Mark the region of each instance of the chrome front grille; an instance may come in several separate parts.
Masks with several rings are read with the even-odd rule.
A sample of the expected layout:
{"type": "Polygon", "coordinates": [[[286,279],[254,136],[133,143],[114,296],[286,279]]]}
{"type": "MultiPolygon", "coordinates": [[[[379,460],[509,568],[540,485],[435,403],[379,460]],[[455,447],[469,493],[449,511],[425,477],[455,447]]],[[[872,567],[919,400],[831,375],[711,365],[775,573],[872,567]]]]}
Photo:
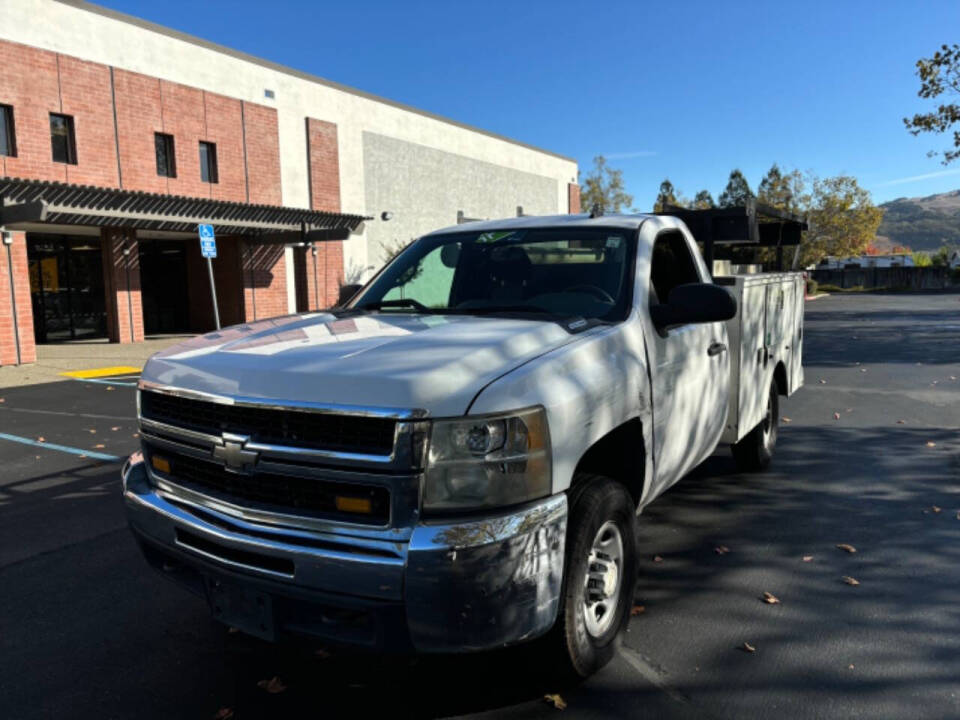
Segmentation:
{"type": "Polygon", "coordinates": [[[398,420],[393,418],[318,412],[302,409],[230,404],[190,398],[142,389],[140,399],[141,416],[145,419],[219,437],[224,432],[242,434],[249,437],[253,442],[347,453],[373,455],[390,455],[393,450],[398,420]]]}

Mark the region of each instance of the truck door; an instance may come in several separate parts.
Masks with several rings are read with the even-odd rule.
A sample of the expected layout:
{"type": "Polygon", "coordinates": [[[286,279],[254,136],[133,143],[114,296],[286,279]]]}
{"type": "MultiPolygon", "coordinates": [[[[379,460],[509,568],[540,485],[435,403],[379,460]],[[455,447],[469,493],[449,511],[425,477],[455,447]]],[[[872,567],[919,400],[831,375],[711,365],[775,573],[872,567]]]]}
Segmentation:
{"type": "MultiPolygon", "coordinates": [[[[719,441],[726,421],[730,375],[730,356],[725,322],[686,325],[659,332],[649,322],[653,396],[656,472],[653,490],[659,492],[675,482],[709,455],[719,441]]],[[[658,234],[654,242],[650,266],[650,304],[665,302],[674,287],[686,283],[711,281],[691,239],[679,230],[667,230],[658,234]]]]}

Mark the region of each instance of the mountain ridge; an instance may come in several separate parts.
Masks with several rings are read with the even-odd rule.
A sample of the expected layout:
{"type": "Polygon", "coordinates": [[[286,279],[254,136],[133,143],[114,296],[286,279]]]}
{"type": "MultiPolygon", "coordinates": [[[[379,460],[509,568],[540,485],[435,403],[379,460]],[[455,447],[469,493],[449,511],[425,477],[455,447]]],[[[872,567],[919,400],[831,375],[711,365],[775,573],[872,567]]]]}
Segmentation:
{"type": "Polygon", "coordinates": [[[921,197],[901,197],[878,205],[884,212],[884,218],[877,232],[877,245],[886,249],[898,245],[906,246],[915,251],[934,251],[945,245],[952,247],[960,245],[960,189],[921,197]]]}

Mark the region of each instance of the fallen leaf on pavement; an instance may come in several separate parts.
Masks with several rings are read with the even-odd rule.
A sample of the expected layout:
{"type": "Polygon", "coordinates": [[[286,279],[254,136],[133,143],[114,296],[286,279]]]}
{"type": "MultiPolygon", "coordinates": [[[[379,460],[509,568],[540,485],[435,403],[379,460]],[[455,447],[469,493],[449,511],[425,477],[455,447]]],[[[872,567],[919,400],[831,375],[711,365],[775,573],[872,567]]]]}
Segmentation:
{"type": "Polygon", "coordinates": [[[835,420],[839,420],[840,418],[840,414],[837,412],[834,413],[834,418],[835,420]]]}
{"type": "Polygon", "coordinates": [[[551,705],[555,708],[559,710],[564,710],[567,706],[567,704],[559,694],[546,694],[543,698],[546,703],[551,705]]]}
{"type": "Polygon", "coordinates": [[[860,585],[859,581],[852,577],[848,576],[843,576],[842,578],[845,583],[852,586],[860,585]]]}
{"type": "Polygon", "coordinates": [[[230,708],[224,707],[219,709],[215,715],[213,716],[214,720],[228,720],[234,716],[234,711],[230,708]]]}
{"type": "Polygon", "coordinates": [[[323,648],[319,648],[314,651],[314,655],[317,659],[324,660],[328,659],[332,657],[332,653],[327,650],[323,648]]]}
{"type": "Polygon", "coordinates": [[[91,434],[96,434],[96,429],[88,429],[88,432],[91,434]]]}
{"type": "Polygon", "coordinates": [[[789,423],[792,422],[792,419],[784,416],[784,417],[781,418],[781,421],[785,423],[789,423]]]}
{"type": "Polygon", "coordinates": [[[105,445],[101,443],[100,444],[96,444],[94,447],[94,449],[101,449],[105,448],[105,445]]]}
{"type": "Polygon", "coordinates": [[[139,433],[133,433],[132,437],[135,438],[139,438],[139,433]]]}
{"type": "Polygon", "coordinates": [[[43,443],[45,442],[45,438],[41,436],[37,438],[37,442],[43,443]]]}
{"type": "Polygon", "coordinates": [[[900,420],[897,420],[897,424],[905,424],[906,422],[906,421],[902,419],[898,419],[900,420]]]}
{"type": "Polygon", "coordinates": [[[848,669],[852,669],[851,670],[855,668],[854,664],[849,664],[848,669]]]}
{"type": "Polygon", "coordinates": [[[653,557],[653,562],[655,563],[659,563],[663,561],[663,559],[661,556],[657,555],[653,557]]]}
{"type": "Polygon", "coordinates": [[[813,556],[807,555],[808,556],[803,556],[802,561],[805,562],[810,562],[814,559],[813,556]]]}
{"type": "Polygon", "coordinates": [[[825,384],[828,382],[824,379],[821,379],[819,380],[820,384],[825,384]]]}
{"type": "Polygon", "coordinates": [[[715,547],[715,553],[719,555],[729,554],[730,550],[727,546],[721,545],[715,547]]]}
{"type": "Polygon", "coordinates": [[[235,634],[240,632],[238,628],[232,626],[227,628],[228,635],[229,634],[235,634]]]}
{"type": "Polygon", "coordinates": [[[271,694],[276,694],[284,692],[288,687],[282,682],[278,676],[274,676],[268,680],[262,680],[257,683],[257,686],[262,689],[271,694]]]}
{"type": "Polygon", "coordinates": [[[780,602],[778,598],[769,592],[765,591],[762,598],[763,602],[767,604],[779,604],[780,602]]]}
{"type": "Polygon", "coordinates": [[[110,391],[114,390],[114,387],[112,386],[107,386],[106,390],[110,391]]]}
{"type": "Polygon", "coordinates": [[[931,507],[931,511],[934,513],[939,513],[941,512],[941,508],[938,506],[935,505],[931,507]]]}
{"type": "Polygon", "coordinates": [[[631,608],[630,615],[635,616],[645,613],[645,606],[640,605],[636,605],[631,608]]]}
{"type": "MultiPolygon", "coordinates": [[[[949,376],[949,378],[951,381],[955,381],[957,379],[956,376],[949,376]]],[[[1,397],[0,400],[1,403],[3,401],[1,397]]]]}
{"type": "Polygon", "coordinates": [[[867,369],[865,368],[861,368],[860,371],[862,373],[866,373],[867,371],[867,369]]]}
{"type": "Polygon", "coordinates": [[[927,447],[931,448],[936,447],[936,443],[931,441],[928,441],[926,444],[927,447]]]}
{"type": "Polygon", "coordinates": [[[111,426],[111,431],[113,431],[115,432],[121,429],[121,427],[119,426],[113,426],[112,428],[111,426]]]}
{"type": "Polygon", "coordinates": [[[853,408],[847,408],[846,407],[845,412],[849,413],[853,411],[853,408]]]}
{"type": "Polygon", "coordinates": [[[856,548],[849,544],[843,543],[841,544],[837,544],[836,547],[849,553],[855,553],[857,552],[856,548]]]}
{"type": "Polygon", "coordinates": [[[747,642],[745,641],[741,647],[740,645],[740,649],[744,650],[746,652],[750,653],[754,653],[756,648],[747,642]]]}
{"type": "Polygon", "coordinates": [[[0,398],[0,403],[4,403],[5,402],[5,398],[0,398]]]}

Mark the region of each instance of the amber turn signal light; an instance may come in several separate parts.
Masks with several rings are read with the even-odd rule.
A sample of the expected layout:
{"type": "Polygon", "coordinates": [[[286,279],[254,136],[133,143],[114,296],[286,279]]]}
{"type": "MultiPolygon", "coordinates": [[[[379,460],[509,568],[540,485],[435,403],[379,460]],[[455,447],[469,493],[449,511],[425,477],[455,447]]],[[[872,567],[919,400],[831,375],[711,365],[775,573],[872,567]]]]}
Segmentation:
{"type": "Polygon", "coordinates": [[[168,460],[162,457],[155,455],[151,457],[151,464],[155,470],[165,473],[170,473],[170,464],[168,460]]]}
{"type": "Polygon", "coordinates": [[[340,496],[335,496],[335,503],[337,510],[343,512],[369,514],[372,512],[372,504],[370,498],[363,498],[340,496]]]}

